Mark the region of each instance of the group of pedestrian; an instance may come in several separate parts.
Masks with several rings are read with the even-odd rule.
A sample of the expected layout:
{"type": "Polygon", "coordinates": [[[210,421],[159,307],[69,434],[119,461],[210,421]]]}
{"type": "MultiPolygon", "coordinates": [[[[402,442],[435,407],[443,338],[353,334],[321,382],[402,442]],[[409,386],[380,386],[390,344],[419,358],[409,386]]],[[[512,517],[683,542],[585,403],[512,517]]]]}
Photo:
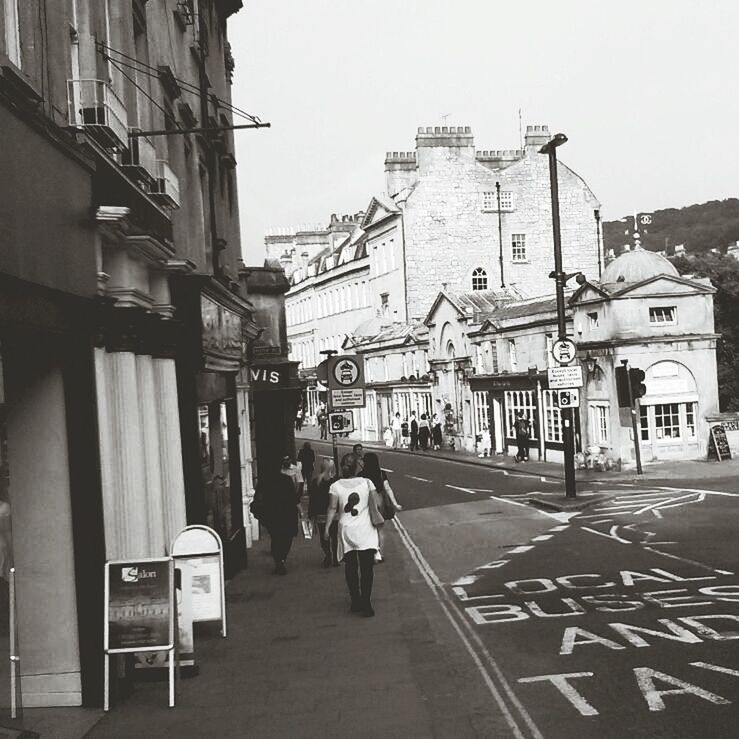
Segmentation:
{"type": "Polygon", "coordinates": [[[346,582],[350,598],[350,611],[366,617],[375,616],[371,600],[375,563],[383,561],[382,548],[383,542],[382,525],[402,509],[376,454],[364,452],[361,444],[356,444],[352,452],[341,457],[339,478],[331,458],[325,458],[316,465],[315,452],[306,441],[298,456],[302,471],[296,475],[298,469],[288,456],[284,457],[279,471],[273,474],[263,472],[251,510],[270,534],[272,555],[275,565],[275,574],[287,575],[286,560],[299,529],[298,522],[308,520],[318,532],[323,557],[322,566],[326,568],[344,563],[346,582]],[[307,496],[307,507],[300,502],[307,496]]]}
{"type": "MultiPolygon", "coordinates": [[[[418,451],[437,450],[441,449],[443,441],[443,436],[442,423],[438,414],[434,413],[430,420],[428,414],[424,412],[420,416],[420,420],[416,418],[416,411],[411,411],[408,425],[409,429],[409,447],[410,451],[418,451]]],[[[399,420],[399,414],[395,415],[399,420]]]]}

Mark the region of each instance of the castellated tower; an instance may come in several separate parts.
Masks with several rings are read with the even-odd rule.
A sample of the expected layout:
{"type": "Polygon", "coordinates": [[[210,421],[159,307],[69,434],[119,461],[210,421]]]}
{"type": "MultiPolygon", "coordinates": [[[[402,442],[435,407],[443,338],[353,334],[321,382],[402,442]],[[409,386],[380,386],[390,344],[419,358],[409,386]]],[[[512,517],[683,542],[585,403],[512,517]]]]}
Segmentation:
{"type": "MultiPolygon", "coordinates": [[[[430,305],[443,282],[450,291],[466,292],[473,289],[472,274],[485,275],[488,290],[513,287],[526,296],[553,293],[555,284],[548,277],[554,265],[548,158],[538,151],[551,137],[547,126],[527,126],[524,150],[475,150],[471,127],[418,128],[415,154],[387,155],[385,165],[389,192],[404,211],[407,301],[410,315],[419,315],[430,305]],[[501,199],[499,213],[496,183],[500,183],[501,199]],[[499,220],[502,233],[502,274],[499,220]]],[[[600,205],[583,179],[559,162],[560,209],[564,266],[567,271],[581,270],[591,279],[598,279],[598,252],[594,210],[600,205]]]]}

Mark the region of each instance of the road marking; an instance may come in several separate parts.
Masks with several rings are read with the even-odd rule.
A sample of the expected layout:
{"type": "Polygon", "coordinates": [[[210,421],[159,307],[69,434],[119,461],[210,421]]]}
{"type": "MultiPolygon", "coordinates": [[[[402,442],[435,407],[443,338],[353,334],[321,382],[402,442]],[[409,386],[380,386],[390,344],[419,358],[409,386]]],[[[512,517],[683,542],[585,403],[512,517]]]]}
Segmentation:
{"type": "Polygon", "coordinates": [[[715,495],[733,497],[739,497],[739,493],[735,493],[705,489],[685,488],[676,488],[660,486],[656,486],[660,489],[668,491],[674,491],[711,494],[715,495]]]}
{"type": "Polygon", "coordinates": [[[460,587],[470,585],[477,581],[477,579],[480,577],[476,575],[467,575],[459,578],[450,585],[460,587]]]}
{"type": "Polygon", "coordinates": [[[521,545],[523,546],[518,546],[510,550],[509,549],[509,554],[514,554],[527,552],[535,548],[531,545],[521,545]]]}
{"type": "Polygon", "coordinates": [[[600,536],[618,541],[624,544],[631,544],[632,542],[621,538],[615,535],[613,535],[602,532],[583,526],[581,529],[600,536]]]}
{"type": "Polygon", "coordinates": [[[477,667],[485,683],[517,739],[526,739],[515,718],[480,657],[473,647],[473,641],[479,652],[485,659],[499,683],[501,688],[535,739],[544,739],[542,734],[525,708],[518,699],[497,663],[467,620],[464,614],[444,589],[439,579],[400,521],[397,517],[392,520],[411,558],[448,619],[463,643],[468,653],[477,667]]]}
{"type": "Polygon", "coordinates": [[[681,557],[673,554],[663,552],[646,545],[643,545],[643,549],[673,559],[696,566],[703,569],[721,574],[733,575],[733,572],[724,570],[720,570],[688,558],[681,557]]]}
{"type": "Polygon", "coordinates": [[[432,481],[425,478],[424,478],[406,474],[405,476],[410,479],[411,479],[428,483],[432,481]]]}
{"type": "Polygon", "coordinates": [[[507,564],[508,564],[509,560],[497,560],[482,566],[475,568],[479,570],[486,569],[494,569],[499,568],[507,564]]]}
{"type": "Polygon", "coordinates": [[[562,525],[560,526],[556,526],[549,530],[553,532],[558,532],[563,531],[570,527],[567,525],[562,525]]]}
{"type": "Polygon", "coordinates": [[[382,471],[386,472],[390,472],[392,473],[395,471],[393,470],[388,468],[382,467],[382,471]]]}
{"type": "Polygon", "coordinates": [[[540,535],[532,538],[531,541],[537,542],[549,540],[549,539],[553,538],[553,534],[546,534],[544,535],[540,535]]]}
{"type": "Polygon", "coordinates": [[[464,492],[468,493],[469,494],[476,494],[476,491],[472,489],[457,486],[448,484],[444,485],[446,487],[464,492]]]}

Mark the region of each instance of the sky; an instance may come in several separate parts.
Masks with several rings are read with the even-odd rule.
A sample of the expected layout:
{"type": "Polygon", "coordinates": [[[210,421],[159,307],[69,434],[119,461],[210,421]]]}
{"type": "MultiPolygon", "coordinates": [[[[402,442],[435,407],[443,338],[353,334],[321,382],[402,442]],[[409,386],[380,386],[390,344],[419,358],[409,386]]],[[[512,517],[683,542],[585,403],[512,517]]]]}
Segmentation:
{"type": "Polygon", "coordinates": [[[528,0],[521,2],[468,0],[248,0],[229,23],[228,33],[236,63],[232,102],[270,124],[271,128],[235,132],[243,252],[248,264],[260,264],[264,258],[263,235],[271,229],[328,223],[331,214],[364,211],[373,193],[384,191],[384,152],[414,150],[417,126],[471,125],[477,149],[519,149],[519,109],[523,125],[547,124],[552,133],[563,131],[570,139],[558,152],[561,159],[583,177],[601,202],[603,219],[611,220],[628,214],[739,196],[739,113],[737,41],[739,4],[728,0],[608,0],[528,0]]]}

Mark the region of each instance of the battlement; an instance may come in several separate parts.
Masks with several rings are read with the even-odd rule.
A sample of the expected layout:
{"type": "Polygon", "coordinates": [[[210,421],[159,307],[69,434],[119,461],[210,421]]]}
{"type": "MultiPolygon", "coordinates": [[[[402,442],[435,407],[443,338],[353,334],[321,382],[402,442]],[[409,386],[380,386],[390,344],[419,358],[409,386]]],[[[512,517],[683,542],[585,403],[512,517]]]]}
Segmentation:
{"type": "Polygon", "coordinates": [[[409,163],[415,165],[416,159],[416,151],[411,151],[409,152],[386,152],[385,164],[396,163],[404,164],[409,163]]]}
{"type": "Polygon", "coordinates": [[[344,214],[340,216],[335,213],[331,214],[330,222],[330,226],[341,224],[358,225],[362,220],[364,216],[364,211],[360,211],[354,214],[344,214]]]}
{"type": "Polygon", "coordinates": [[[436,127],[419,127],[416,139],[416,148],[442,147],[451,148],[469,148],[473,147],[473,138],[471,127],[467,126],[438,126],[436,127]]]}
{"type": "Polygon", "coordinates": [[[449,127],[448,126],[426,127],[420,126],[418,129],[418,135],[433,135],[437,136],[456,135],[472,135],[471,126],[461,126],[457,127],[453,126],[449,127]]]}
{"type": "Polygon", "coordinates": [[[476,151],[476,159],[481,160],[499,160],[514,161],[524,156],[524,151],[519,149],[514,150],[481,150],[476,151]]]}

